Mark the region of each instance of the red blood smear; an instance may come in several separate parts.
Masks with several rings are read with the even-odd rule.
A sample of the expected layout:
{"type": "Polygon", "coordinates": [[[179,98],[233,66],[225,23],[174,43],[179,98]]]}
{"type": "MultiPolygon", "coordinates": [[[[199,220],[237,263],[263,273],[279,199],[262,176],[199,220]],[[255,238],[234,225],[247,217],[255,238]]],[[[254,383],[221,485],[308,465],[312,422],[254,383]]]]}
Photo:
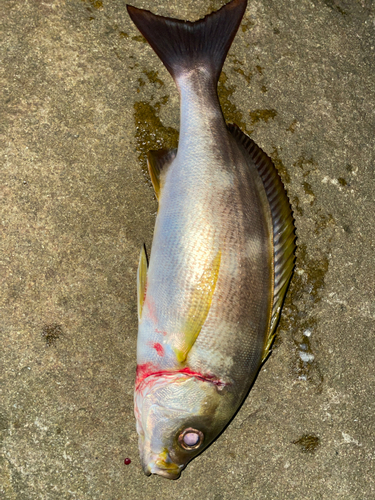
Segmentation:
{"type": "Polygon", "coordinates": [[[153,343],[153,347],[156,351],[159,356],[164,356],[164,350],[163,346],[159,343],[153,343]]]}
{"type": "Polygon", "coordinates": [[[182,373],[198,378],[198,379],[210,382],[218,386],[224,386],[228,384],[216,378],[216,377],[210,374],[203,374],[194,371],[187,367],[176,371],[172,370],[168,370],[156,371],[151,363],[149,362],[137,366],[136,386],[136,390],[138,390],[142,382],[152,375],[153,376],[174,375],[172,374],[182,373]]]}
{"type": "Polygon", "coordinates": [[[150,374],[154,373],[156,369],[153,367],[152,363],[148,362],[146,363],[137,365],[136,374],[136,386],[138,386],[142,380],[143,380],[149,376],[150,374]]]}
{"type": "Polygon", "coordinates": [[[131,463],[131,459],[129,458],[125,458],[124,463],[125,465],[129,465],[131,463]]]}

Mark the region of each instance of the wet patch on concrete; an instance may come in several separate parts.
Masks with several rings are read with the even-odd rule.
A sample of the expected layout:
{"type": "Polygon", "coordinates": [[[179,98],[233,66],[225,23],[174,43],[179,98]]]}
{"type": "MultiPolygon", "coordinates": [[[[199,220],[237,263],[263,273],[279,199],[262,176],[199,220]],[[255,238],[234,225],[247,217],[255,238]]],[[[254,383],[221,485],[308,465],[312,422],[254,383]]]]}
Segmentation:
{"type": "Polygon", "coordinates": [[[227,3],[225,0],[211,0],[206,10],[206,14],[204,15],[208,15],[210,14],[214,11],[217,11],[227,3]]]}
{"type": "MultiPolygon", "coordinates": [[[[160,117],[161,108],[166,105],[169,99],[169,95],[159,95],[155,98],[153,94],[149,99],[139,100],[134,103],[134,115],[136,147],[143,174],[148,185],[152,185],[147,166],[147,153],[152,150],[167,150],[177,148],[179,134],[178,130],[172,127],[165,126],[160,117]]],[[[148,85],[157,92],[164,88],[165,84],[159,77],[159,71],[144,69],[138,80],[137,94],[143,92],[148,85]]]]}
{"type": "Polygon", "coordinates": [[[298,121],[297,120],[293,120],[293,121],[290,125],[287,130],[291,132],[292,133],[294,133],[297,125],[298,123],[298,121]]]}
{"type": "Polygon", "coordinates": [[[251,81],[253,75],[252,75],[251,71],[246,70],[246,73],[243,68],[244,67],[244,63],[239,60],[235,57],[232,57],[231,63],[233,64],[233,71],[243,76],[247,84],[249,85],[251,81]]]}
{"type": "Polygon", "coordinates": [[[273,120],[277,115],[277,111],[274,109],[257,109],[255,110],[250,112],[249,114],[251,121],[252,125],[260,121],[268,122],[271,118],[273,120]]]}
{"type": "Polygon", "coordinates": [[[281,159],[277,148],[274,147],[272,153],[271,151],[270,156],[281,178],[283,183],[286,184],[290,183],[290,176],[286,168],[281,159]]]}
{"type": "Polygon", "coordinates": [[[8,419],[5,415],[6,414],[0,413],[0,431],[4,431],[8,429],[9,428],[9,424],[8,419]]]}
{"type": "MultiPolygon", "coordinates": [[[[328,257],[320,249],[315,249],[314,255],[309,254],[305,243],[297,246],[297,257],[295,270],[285,302],[279,326],[279,332],[283,331],[287,332],[292,344],[292,352],[291,373],[294,379],[308,383],[316,388],[319,393],[322,389],[323,377],[314,353],[314,347],[318,342],[314,335],[317,324],[315,313],[316,306],[321,301],[321,292],[324,286],[324,279],[329,267],[328,257]]],[[[274,345],[279,345],[280,339],[274,345]]]]}
{"type": "Polygon", "coordinates": [[[314,453],[320,445],[320,438],[314,434],[304,434],[298,439],[292,442],[295,444],[299,446],[300,450],[304,453],[314,453]]]}
{"type": "Polygon", "coordinates": [[[247,127],[243,119],[243,113],[237,109],[237,107],[231,102],[230,98],[237,88],[233,85],[227,85],[228,78],[225,72],[223,70],[219,78],[218,89],[218,93],[220,102],[225,119],[227,123],[233,123],[240,127],[244,131],[248,134],[252,133],[247,127]]]}
{"type": "MultiPolygon", "coordinates": [[[[318,236],[326,229],[330,226],[334,226],[335,224],[335,219],[334,219],[332,214],[330,213],[324,213],[320,208],[317,213],[317,218],[315,222],[315,226],[314,233],[318,236]]],[[[330,238],[328,240],[330,243],[330,238]]]]}
{"type": "Polygon", "coordinates": [[[344,7],[340,1],[338,0],[322,0],[323,4],[324,4],[328,7],[334,11],[339,13],[344,16],[348,16],[348,12],[342,7],[344,7]]]}
{"type": "Polygon", "coordinates": [[[60,325],[56,323],[51,323],[53,324],[46,324],[43,326],[41,335],[47,346],[51,346],[56,344],[57,340],[59,339],[63,332],[62,325],[60,325]]]}
{"type": "Polygon", "coordinates": [[[171,127],[165,127],[161,121],[159,115],[160,106],[166,102],[167,98],[164,103],[156,103],[154,106],[147,102],[141,101],[134,102],[134,118],[136,131],[135,135],[136,141],[136,148],[143,172],[148,183],[151,185],[151,181],[149,177],[147,166],[147,153],[152,150],[169,149],[176,148],[178,143],[178,131],[171,127]]]}
{"type": "Polygon", "coordinates": [[[305,193],[309,198],[310,196],[310,205],[313,205],[315,200],[315,195],[312,189],[312,185],[305,181],[302,185],[305,193]]]}
{"type": "Polygon", "coordinates": [[[90,5],[95,9],[99,9],[103,7],[103,2],[100,0],[81,0],[84,2],[90,5]]]}

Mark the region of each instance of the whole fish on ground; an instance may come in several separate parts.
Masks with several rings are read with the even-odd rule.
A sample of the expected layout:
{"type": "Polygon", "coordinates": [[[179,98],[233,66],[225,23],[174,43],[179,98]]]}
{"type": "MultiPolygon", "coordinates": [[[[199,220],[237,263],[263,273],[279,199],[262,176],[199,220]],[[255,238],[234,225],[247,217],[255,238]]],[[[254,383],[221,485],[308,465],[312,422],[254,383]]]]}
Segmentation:
{"type": "Polygon", "coordinates": [[[138,309],[139,323],[135,396],[135,412],[142,465],[147,476],[152,473],[173,479],[179,478],[182,468],[215,439],[234,416],[249,390],[262,363],[269,353],[284,297],[294,266],[295,237],[292,213],[283,185],[271,160],[255,143],[234,125],[226,125],[217,96],[217,85],[222,66],[246,8],[247,0],[233,0],[217,11],[194,23],[159,16],[131,6],[127,6],[130,17],[158,55],[174,79],[179,91],[181,108],[178,150],[150,152],[148,156],[149,171],[159,203],[149,265],[144,247],[141,251],[138,273],[138,309]]]}

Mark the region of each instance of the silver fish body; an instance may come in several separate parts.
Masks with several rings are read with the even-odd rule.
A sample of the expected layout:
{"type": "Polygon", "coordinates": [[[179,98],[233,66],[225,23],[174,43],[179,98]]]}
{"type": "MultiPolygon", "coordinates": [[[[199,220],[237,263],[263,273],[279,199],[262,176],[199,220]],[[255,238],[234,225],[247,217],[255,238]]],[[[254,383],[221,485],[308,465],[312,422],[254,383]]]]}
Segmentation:
{"type": "Polygon", "coordinates": [[[294,235],[289,203],[273,165],[265,154],[235,127],[228,128],[224,120],[217,95],[216,86],[222,63],[247,5],[245,0],[234,0],[219,11],[196,23],[185,23],[160,17],[139,9],[129,8],[129,14],[171,72],[180,93],[181,117],[178,151],[150,158],[150,169],[159,202],[149,267],[142,249],[138,276],[139,320],[135,406],[141,458],[145,474],[156,473],[169,478],[177,478],[187,463],[212,442],[232,418],[248,392],[262,362],[268,351],[281,306],[282,299],[293,269],[294,235]],[[194,35],[197,39],[200,32],[214,30],[218,39],[221,24],[227,23],[231,17],[225,48],[219,43],[221,52],[220,61],[212,63],[210,57],[199,59],[199,49],[188,47],[193,56],[180,53],[181,62],[175,54],[165,54],[153,37],[155,26],[165,30],[177,24],[176,40],[181,39],[181,30],[200,23],[194,35]],[[275,203],[279,211],[279,220],[275,222],[275,203]],[[279,248],[275,243],[275,229],[280,241],[279,248]],[[264,176],[270,178],[271,188],[267,185],[264,176]],[[276,260],[278,250],[283,256],[276,260]],[[270,192],[276,200],[272,203],[270,192]]]}

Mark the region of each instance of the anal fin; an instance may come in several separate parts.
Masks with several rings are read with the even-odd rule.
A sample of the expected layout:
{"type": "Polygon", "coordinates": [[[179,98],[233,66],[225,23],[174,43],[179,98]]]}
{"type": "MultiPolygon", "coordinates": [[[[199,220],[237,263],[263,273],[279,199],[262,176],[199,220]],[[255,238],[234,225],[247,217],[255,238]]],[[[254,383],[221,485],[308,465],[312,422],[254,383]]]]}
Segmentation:
{"type": "Polygon", "coordinates": [[[150,150],[147,155],[147,160],[148,168],[151,179],[155,192],[156,197],[159,201],[161,190],[162,185],[161,176],[162,172],[171,164],[175,157],[177,153],[176,148],[171,150],[150,150]]]}

